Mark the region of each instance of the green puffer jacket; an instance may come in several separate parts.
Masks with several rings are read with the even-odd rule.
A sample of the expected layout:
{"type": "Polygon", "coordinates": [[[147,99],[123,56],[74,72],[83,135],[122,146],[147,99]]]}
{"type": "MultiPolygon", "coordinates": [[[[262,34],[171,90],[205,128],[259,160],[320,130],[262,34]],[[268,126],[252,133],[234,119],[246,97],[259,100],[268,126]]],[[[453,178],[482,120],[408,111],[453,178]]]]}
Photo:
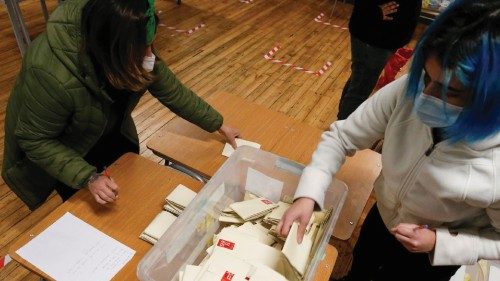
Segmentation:
{"type": "MultiPolygon", "coordinates": [[[[80,28],[81,12],[87,0],[69,0],[64,2],[53,13],[47,25],[47,30],[34,41],[25,55],[21,71],[11,93],[6,112],[4,158],[2,170],[2,176],[9,187],[33,210],[43,203],[53,190],[54,184],[58,181],[74,188],[81,188],[92,173],[96,171],[95,167],[86,162],[83,158],[96,143],[102,135],[109,117],[110,106],[113,101],[98,80],[89,57],[80,52],[81,37],[80,28]]],[[[223,121],[222,116],[194,93],[181,84],[162,61],[157,61],[154,70],[156,79],[148,88],[150,93],[176,114],[210,132],[220,129],[223,121]]],[[[128,102],[121,129],[122,136],[139,145],[138,136],[131,114],[143,93],[132,94],[128,102]]]]}

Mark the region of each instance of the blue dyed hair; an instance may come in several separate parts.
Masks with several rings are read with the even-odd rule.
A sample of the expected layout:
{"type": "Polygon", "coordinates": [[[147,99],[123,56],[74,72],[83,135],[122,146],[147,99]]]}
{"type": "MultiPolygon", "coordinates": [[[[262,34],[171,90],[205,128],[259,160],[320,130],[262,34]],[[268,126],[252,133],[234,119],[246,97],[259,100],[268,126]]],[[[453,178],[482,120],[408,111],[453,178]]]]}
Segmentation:
{"type": "Polygon", "coordinates": [[[486,139],[500,131],[500,0],[455,0],[428,28],[419,41],[415,50],[406,95],[413,100],[421,93],[421,78],[425,62],[431,55],[437,57],[443,70],[445,79],[442,93],[444,102],[446,100],[446,92],[451,75],[455,74],[458,79],[472,94],[467,104],[457,120],[452,126],[445,128],[444,134],[452,141],[459,141],[472,142],[486,139]]]}

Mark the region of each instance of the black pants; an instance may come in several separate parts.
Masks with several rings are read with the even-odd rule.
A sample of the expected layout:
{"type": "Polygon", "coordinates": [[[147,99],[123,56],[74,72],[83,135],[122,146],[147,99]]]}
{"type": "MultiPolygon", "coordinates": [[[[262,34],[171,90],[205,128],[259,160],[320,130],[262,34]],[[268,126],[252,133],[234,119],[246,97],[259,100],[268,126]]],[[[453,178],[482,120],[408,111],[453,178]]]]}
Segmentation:
{"type": "Polygon", "coordinates": [[[340,280],[359,281],[397,281],[448,281],[453,275],[459,267],[457,266],[431,266],[428,254],[418,253],[411,253],[388,231],[379,214],[378,209],[375,205],[370,211],[362,227],[359,239],[354,249],[353,256],[353,262],[351,270],[348,275],[340,280]]]}
{"type": "Polygon", "coordinates": [[[389,50],[376,47],[363,42],[351,35],[351,74],[343,89],[339,105],[339,111],[337,117],[339,121],[345,119],[361,105],[369,96],[373,90],[384,67],[390,57],[394,52],[394,50],[389,50]]]}
{"type": "MultiPolygon", "coordinates": [[[[99,172],[106,166],[109,166],[125,153],[130,152],[139,153],[139,147],[128,140],[117,130],[116,130],[101,138],[96,144],[87,154],[84,158],[88,163],[96,167],[99,172]]],[[[70,187],[60,182],[55,185],[55,191],[59,194],[63,201],[67,200],[79,190],[70,187]]]]}

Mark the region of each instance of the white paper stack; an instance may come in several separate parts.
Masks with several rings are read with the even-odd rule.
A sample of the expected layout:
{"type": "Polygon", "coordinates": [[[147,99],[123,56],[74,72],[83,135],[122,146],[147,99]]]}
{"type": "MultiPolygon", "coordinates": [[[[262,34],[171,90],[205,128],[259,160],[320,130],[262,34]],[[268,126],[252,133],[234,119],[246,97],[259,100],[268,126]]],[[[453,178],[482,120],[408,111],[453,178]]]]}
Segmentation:
{"type": "Polygon", "coordinates": [[[180,184],[165,198],[166,204],[164,205],[164,209],[178,216],[182,213],[182,212],[189,204],[195,197],[197,193],[193,191],[187,187],[181,184],[180,184]]]}
{"type": "Polygon", "coordinates": [[[139,237],[143,240],[152,244],[155,244],[168,229],[177,217],[170,213],[165,211],[161,211],[153,220],[143,232],[139,237]]]}

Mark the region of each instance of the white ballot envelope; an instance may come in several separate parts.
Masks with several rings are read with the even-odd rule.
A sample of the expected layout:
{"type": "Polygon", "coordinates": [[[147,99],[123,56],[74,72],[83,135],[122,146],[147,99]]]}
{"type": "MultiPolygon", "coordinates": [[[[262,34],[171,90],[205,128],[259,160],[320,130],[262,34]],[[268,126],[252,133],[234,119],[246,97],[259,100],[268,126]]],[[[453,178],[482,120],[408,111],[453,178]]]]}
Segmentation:
{"type": "Polygon", "coordinates": [[[181,281],[195,281],[197,276],[200,272],[201,268],[200,266],[188,265],[187,264],[182,276],[180,274],[179,279],[181,281]]]}
{"type": "Polygon", "coordinates": [[[256,219],[265,215],[270,212],[274,209],[278,207],[278,205],[269,200],[265,198],[257,198],[251,200],[233,203],[229,206],[244,220],[247,221],[256,219]]]}
{"type": "Polygon", "coordinates": [[[298,273],[302,276],[304,276],[308,263],[310,254],[315,238],[315,233],[317,228],[315,224],[311,227],[311,231],[307,232],[304,236],[301,244],[297,244],[297,237],[298,223],[294,222],[291,228],[283,247],[282,252],[286,257],[290,263],[298,273]]]}
{"type": "Polygon", "coordinates": [[[286,262],[282,253],[274,248],[258,242],[234,231],[227,231],[218,235],[216,242],[212,247],[206,250],[211,254],[212,254],[218,251],[226,252],[236,256],[245,261],[252,263],[262,264],[267,266],[281,274],[285,274],[285,264],[286,262]]]}
{"type": "Polygon", "coordinates": [[[246,223],[238,227],[227,227],[221,230],[219,234],[215,236],[215,243],[220,234],[225,235],[230,232],[236,232],[235,234],[246,238],[247,239],[251,239],[269,246],[275,243],[273,236],[268,235],[267,230],[265,232],[258,227],[254,225],[250,222],[246,222],[246,223]]]}
{"type": "Polygon", "coordinates": [[[247,277],[253,270],[254,266],[249,263],[230,254],[230,253],[219,251],[213,253],[205,264],[199,272],[196,279],[198,281],[243,281],[248,280],[247,277]]]}

